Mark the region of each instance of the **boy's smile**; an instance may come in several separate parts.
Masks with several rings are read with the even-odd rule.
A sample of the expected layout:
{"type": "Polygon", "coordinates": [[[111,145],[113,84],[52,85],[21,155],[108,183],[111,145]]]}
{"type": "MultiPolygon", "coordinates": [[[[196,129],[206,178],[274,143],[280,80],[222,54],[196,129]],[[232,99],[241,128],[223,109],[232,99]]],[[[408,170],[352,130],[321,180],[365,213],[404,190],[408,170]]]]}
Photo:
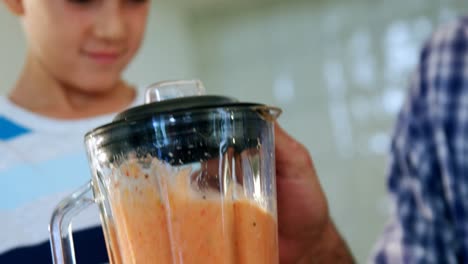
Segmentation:
{"type": "Polygon", "coordinates": [[[120,51],[104,50],[97,50],[95,51],[83,51],[81,54],[92,61],[92,62],[97,64],[100,65],[111,65],[117,63],[117,61],[123,57],[124,53],[124,52],[120,51]]]}

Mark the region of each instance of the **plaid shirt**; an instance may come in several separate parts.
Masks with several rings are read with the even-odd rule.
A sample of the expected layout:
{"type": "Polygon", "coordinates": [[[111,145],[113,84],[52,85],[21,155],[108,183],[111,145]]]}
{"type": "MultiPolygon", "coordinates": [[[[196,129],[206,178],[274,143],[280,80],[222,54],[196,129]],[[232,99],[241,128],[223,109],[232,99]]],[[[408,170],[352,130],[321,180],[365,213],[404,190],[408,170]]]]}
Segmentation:
{"type": "Polygon", "coordinates": [[[394,215],[377,246],[373,261],[377,263],[468,263],[468,18],[463,18],[436,31],[423,49],[416,75],[411,84],[409,96],[399,116],[391,146],[391,157],[389,169],[388,187],[391,193],[395,207],[394,215]]]}

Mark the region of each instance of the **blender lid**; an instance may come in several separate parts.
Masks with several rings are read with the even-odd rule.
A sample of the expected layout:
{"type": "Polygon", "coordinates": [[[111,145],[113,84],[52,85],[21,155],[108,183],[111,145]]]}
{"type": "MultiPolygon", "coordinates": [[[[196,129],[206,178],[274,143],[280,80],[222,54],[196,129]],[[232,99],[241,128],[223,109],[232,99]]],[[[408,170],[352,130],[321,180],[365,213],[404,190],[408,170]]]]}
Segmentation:
{"type": "Polygon", "coordinates": [[[201,160],[219,155],[220,142],[239,150],[258,146],[258,139],[263,130],[258,127],[264,123],[256,121],[273,121],[281,111],[276,108],[257,103],[243,102],[231,97],[212,95],[206,95],[198,90],[201,82],[187,81],[174,81],[155,85],[147,91],[145,103],[127,110],[117,115],[112,122],[96,128],[85,135],[86,144],[92,145],[94,149],[108,154],[112,157],[132,151],[139,151],[139,153],[148,153],[171,164],[183,164],[201,160]]]}
{"type": "Polygon", "coordinates": [[[262,104],[254,103],[243,103],[233,98],[224,96],[208,95],[201,96],[193,96],[170,99],[162,101],[145,104],[131,108],[119,114],[114,118],[113,122],[128,121],[132,121],[146,116],[185,111],[197,109],[243,106],[258,106],[262,104]]]}

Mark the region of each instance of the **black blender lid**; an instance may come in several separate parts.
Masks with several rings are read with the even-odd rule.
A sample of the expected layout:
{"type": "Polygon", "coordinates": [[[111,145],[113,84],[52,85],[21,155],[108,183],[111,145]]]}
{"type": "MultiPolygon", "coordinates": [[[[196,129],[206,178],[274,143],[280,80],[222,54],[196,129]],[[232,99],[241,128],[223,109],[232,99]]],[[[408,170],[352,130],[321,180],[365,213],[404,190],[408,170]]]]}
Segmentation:
{"type": "Polygon", "coordinates": [[[170,99],[162,101],[145,104],[131,108],[119,114],[114,118],[113,122],[124,121],[128,121],[140,118],[144,116],[167,113],[171,113],[189,110],[207,108],[212,108],[234,106],[256,106],[261,104],[253,103],[242,103],[235,99],[230,97],[211,95],[205,95],[201,96],[193,96],[170,99]]]}
{"type": "Polygon", "coordinates": [[[97,128],[87,133],[85,137],[87,141],[97,136],[97,140],[89,141],[102,151],[110,153],[109,157],[135,150],[149,153],[154,157],[173,165],[180,165],[198,161],[219,155],[220,142],[232,142],[228,145],[240,153],[243,149],[257,147],[259,135],[262,130],[257,126],[264,123],[255,121],[265,120],[261,113],[262,109],[274,109],[263,104],[242,102],[230,97],[209,95],[183,97],[145,104],[131,108],[117,115],[111,123],[97,128]],[[227,119],[235,125],[228,125],[233,130],[229,133],[212,133],[217,126],[213,127],[213,121],[224,123],[227,119]],[[171,115],[182,117],[179,122],[171,122],[163,126],[155,125],[155,122],[163,122],[171,115]],[[228,118],[224,112],[218,112],[221,109],[240,113],[234,119],[232,114],[228,118]],[[187,118],[186,114],[195,116],[197,118],[187,118]],[[231,137],[236,140],[227,140],[223,137],[231,137]],[[172,140],[163,140],[169,136],[172,140]]]}

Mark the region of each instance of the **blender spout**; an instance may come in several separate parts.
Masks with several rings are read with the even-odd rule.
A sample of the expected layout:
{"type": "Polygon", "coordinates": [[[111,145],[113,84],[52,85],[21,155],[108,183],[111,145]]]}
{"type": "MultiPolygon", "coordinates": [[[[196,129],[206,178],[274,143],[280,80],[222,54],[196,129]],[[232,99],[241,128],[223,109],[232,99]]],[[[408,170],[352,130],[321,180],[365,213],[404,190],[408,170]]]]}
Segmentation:
{"type": "Polygon", "coordinates": [[[281,114],[282,113],[282,109],[277,107],[267,106],[257,106],[259,107],[254,107],[254,109],[262,119],[271,122],[275,122],[281,114]]]}

